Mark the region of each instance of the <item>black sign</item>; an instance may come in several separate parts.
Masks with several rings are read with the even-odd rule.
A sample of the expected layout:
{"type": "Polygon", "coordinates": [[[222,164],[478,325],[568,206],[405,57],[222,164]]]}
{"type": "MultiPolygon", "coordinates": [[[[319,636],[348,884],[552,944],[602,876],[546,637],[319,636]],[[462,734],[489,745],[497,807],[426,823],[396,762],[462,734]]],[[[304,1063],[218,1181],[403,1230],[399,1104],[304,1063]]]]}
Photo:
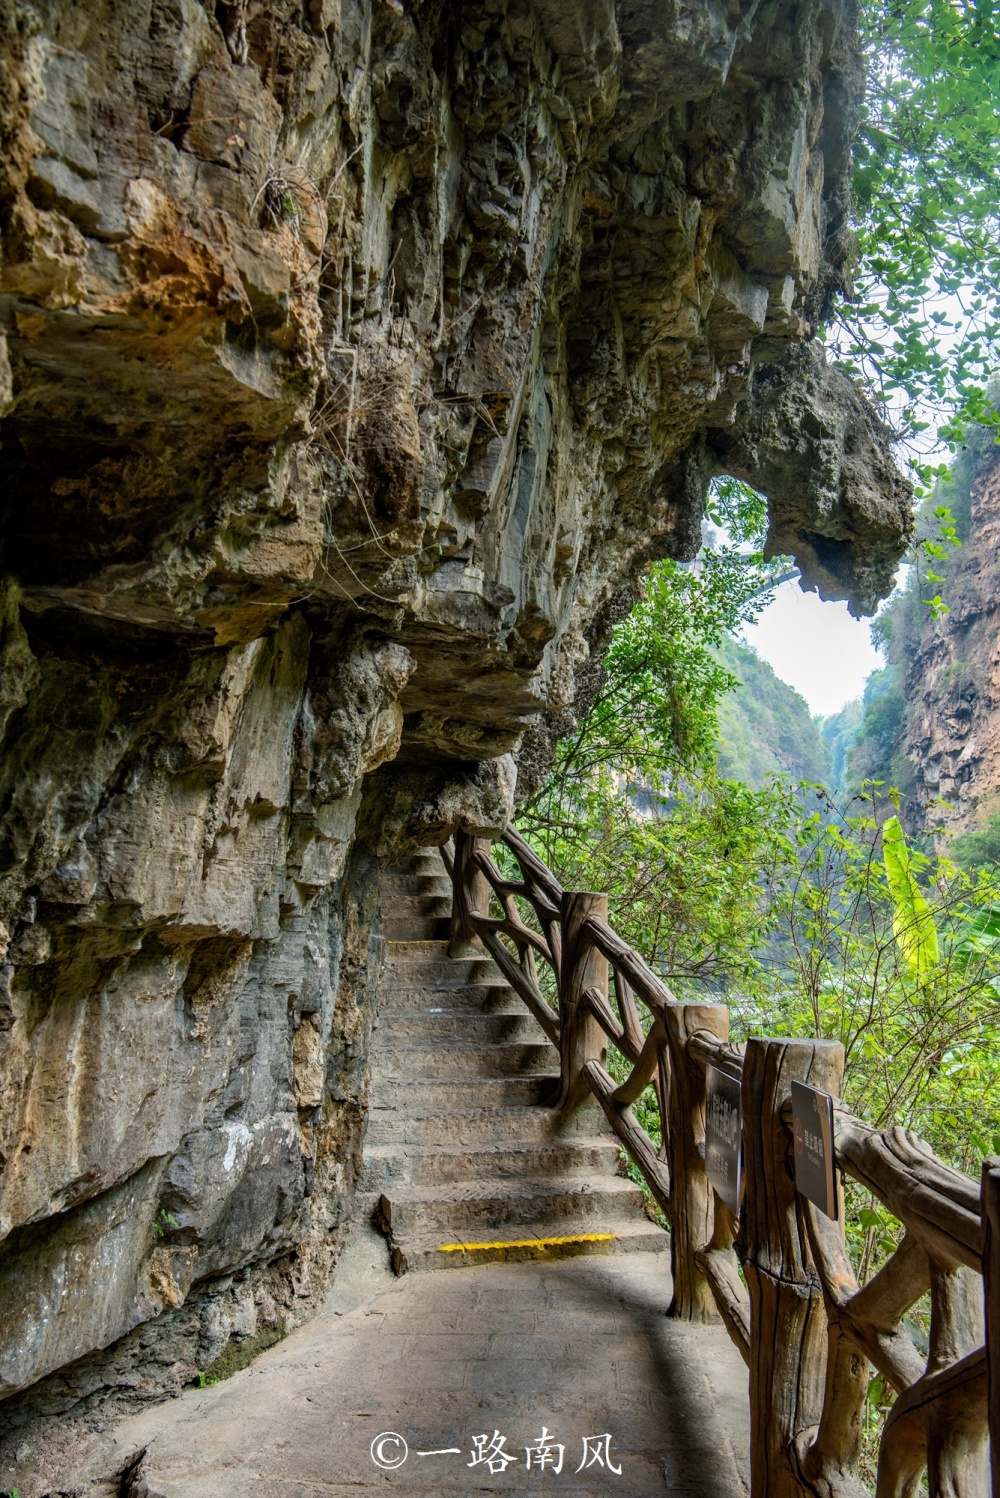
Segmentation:
{"type": "Polygon", "coordinates": [[[706,1122],[706,1173],[719,1196],[735,1215],[739,1213],[742,1161],[742,1119],[741,1084],[738,1079],[709,1065],[706,1069],[707,1079],[706,1122]]]}
{"type": "Polygon", "coordinates": [[[828,1094],[793,1080],[791,1084],[793,1120],[795,1176],[797,1190],[831,1218],[838,1218],[838,1195],[835,1164],[833,1121],[833,1097],[828,1094]]]}

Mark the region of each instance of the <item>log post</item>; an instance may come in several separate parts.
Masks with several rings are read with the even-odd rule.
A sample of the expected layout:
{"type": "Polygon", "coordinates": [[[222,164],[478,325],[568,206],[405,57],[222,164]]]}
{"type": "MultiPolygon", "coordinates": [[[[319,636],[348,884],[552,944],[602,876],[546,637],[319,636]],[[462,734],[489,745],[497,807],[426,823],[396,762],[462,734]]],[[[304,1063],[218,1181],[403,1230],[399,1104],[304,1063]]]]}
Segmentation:
{"type": "Polygon", "coordinates": [[[588,988],[595,987],[607,1001],[609,990],[608,962],[586,937],[584,924],[592,915],[606,921],[608,912],[607,895],[590,892],[563,892],[561,904],[562,948],[559,988],[561,1071],[559,1107],[574,1110],[593,1096],[581,1072],[586,1061],[597,1060],[603,1064],[606,1059],[606,1040],[603,1030],[588,1009],[581,1007],[580,998],[588,988]]]}
{"type": "Polygon", "coordinates": [[[488,840],[476,837],[459,828],[454,835],[454,858],[452,874],[452,909],[449,948],[449,956],[459,958],[479,955],[482,951],[473,918],[474,913],[487,914],[490,892],[488,882],[475,860],[478,852],[484,851],[488,854],[491,846],[488,840]]]}
{"type": "Polygon", "coordinates": [[[827,1318],[822,1290],[809,1246],[803,1208],[795,1188],[791,1133],[781,1116],[794,1079],[838,1095],[843,1076],[843,1049],[838,1043],[826,1041],[752,1039],[747,1042],[742,1083],[745,1144],[745,1199],[737,1250],[742,1261],[751,1303],[750,1388],[751,1422],[751,1498],[813,1498],[800,1473],[799,1453],[815,1433],[823,1408],[827,1350],[827,1318]]]}
{"type": "Polygon", "coordinates": [[[982,1173],[983,1260],[988,1380],[988,1412],[992,1482],[992,1492],[1000,1498],[1000,1157],[991,1157],[984,1162],[982,1173]]]}
{"type": "Polygon", "coordinates": [[[670,1210],[673,1295],[669,1315],[701,1323],[719,1318],[713,1293],[697,1257],[713,1240],[715,1221],[715,1195],[705,1170],[706,1070],[687,1053],[688,1036],[699,1030],[707,1030],[724,1042],[729,1038],[729,1010],[724,1004],[686,1003],[671,1005],[665,1013],[670,1050],[666,1059],[668,1072],[666,1117],[661,1118],[670,1176],[670,1210]]]}
{"type": "MultiPolygon", "coordinates": [[[[987,1410],[983,1408],[981,1387],[978,1401],[970,1392],[962,1402],[961,1414],[946,1400],[933,1401],[925,1411],[924,1422],[928,1492],[933,1495],[958,1495],[962,1498],[988,1498],[987,1410]]],[[[984,1340],[982,1279],[968,1266],[938,1261],[931,1255],[931,1318],[927,1376],[948,1371],[980,1348],[984,1340]]]]}
{"type": "Polygon", "coordinates": [[[799,1451],[801,1468],[810,1485],[809,1491],[830,1498],[868,1498],[869,1490],[857,1475],[864,1431],[863,1413],[868,1391],[870,1365],[838,1313],[845,1300],[857,1292],[856,1280],[846,1252],[843,1209],[837,1221],[831,1221],[814,1204],[804,1201],[801,1205],[808,1228],[811,1247],[827,1297],[828,1327],[824,1405],[815,1440],[808,1442],[808,1433],[801,1440],[799,1451]]]}

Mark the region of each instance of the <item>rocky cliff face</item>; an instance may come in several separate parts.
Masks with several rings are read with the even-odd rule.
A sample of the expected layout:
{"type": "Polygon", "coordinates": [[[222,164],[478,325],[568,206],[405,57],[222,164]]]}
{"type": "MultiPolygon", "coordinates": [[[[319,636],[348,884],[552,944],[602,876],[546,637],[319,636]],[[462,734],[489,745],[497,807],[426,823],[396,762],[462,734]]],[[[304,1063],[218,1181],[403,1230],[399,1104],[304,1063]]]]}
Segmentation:
{"type": "Polygon", "coordinates": [[[1000,459],[990,432],[977,445],[980,451],[968,460],[968,495],[963,544],[950,560],[941,590],[949,610],[935,619],[923,608],[915,636],[898,668],[903,674],[906,708],[898,745],[912,767],[912,782],[907,788],[907,817],[914,830],[962,833],[980,829],[1000,813],[1000,590],[997,577],[1000,554],[1000,459]]]}
{"type": "Polygon", "coordinates": [[[849,136],[860,83],[855,41],[839,0],[678,5],[661,0],[135,0],[6,0],[2,57],[3,571],[0,806],[0,1393],[55,1411],[126,1385],[143,1395],[194,1377],[235,1338],[264,1337],[307,1314],[338,1248],[359,1163],[379,956],[378,861],[464,825],[490,830],[511,816],[521,741],[532,723],[568,713],[609,620],[629,603],[646,560],[695,554],[707,479],[728,470],[769,494],[773,549],[794,553],[809,583],[867,610],[887,588],[909,526],[908,498],[869,411],[808,341],[846,273],[849,136]]]}

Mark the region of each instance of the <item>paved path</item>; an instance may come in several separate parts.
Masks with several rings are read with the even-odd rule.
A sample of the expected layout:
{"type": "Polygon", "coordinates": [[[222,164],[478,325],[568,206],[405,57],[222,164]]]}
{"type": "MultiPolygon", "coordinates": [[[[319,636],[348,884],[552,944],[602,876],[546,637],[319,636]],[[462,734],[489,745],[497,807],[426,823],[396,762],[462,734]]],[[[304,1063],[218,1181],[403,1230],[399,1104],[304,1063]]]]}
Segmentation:
{"type": "MultiPolygon", "coordinates": [[[[440,1271],[393,1280],[384,1269],[385,1243],[362,1231],[349,1246],[325,1313],[227,1382],[157,1406],[122,1423],[91,1461],[110,1473],[131,1451],[148,1447],[142,1470],[150,1498],[371,1498],[372,1493],[408,1495],[551,1494],[571,1498],[598,1493],[640,1498],[672,1493],[687,1498],[742,1498],[746,1491],[747,1409],[744,1368],[721,1327],[692,1327],[665,1319],[664,1257],[646,1253],[440,1271]],[[469,1465],[475,1436],[498,1431],[519,1460],[502,1474],[469,1465]],[[525,1468],[525,1450],[544,1428],[565,1448],[562,1472],[525,1468]],[[381,1470],[370,1456],[373,1439],[387,1431],[404,1436],[411,1454],[398,1470],[381,1470]],[[597,1461],[577,1476],[585,1436],[611,1436],[610,1451],[597,1442],[600,1458],[622,1468],[619,1477],[597,1461]],[[417,1451],[454,1447],[458,1454],[419,1457],[417,1451]]],[[[382,1451],[390,1459],[403,1449],[389,1440],[382,1451]]]]}

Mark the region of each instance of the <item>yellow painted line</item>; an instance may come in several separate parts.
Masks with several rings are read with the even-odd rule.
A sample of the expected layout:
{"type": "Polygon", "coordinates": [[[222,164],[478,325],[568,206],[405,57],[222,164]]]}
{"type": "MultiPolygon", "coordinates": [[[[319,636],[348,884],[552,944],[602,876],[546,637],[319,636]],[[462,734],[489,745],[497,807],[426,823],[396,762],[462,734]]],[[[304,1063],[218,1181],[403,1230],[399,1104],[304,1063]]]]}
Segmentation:
{"type": "Polygon", "coordinates": [[[438,1245],[438,1252],[476,1251],[521,1247],[543,1247],[588,1242],[604,1242],[613,1241],[615,1235],[611,1233],[593,1233],[588,1234],[518,1240],[501,1240],[493,1242],[459,1243],[438,1245]]]}

